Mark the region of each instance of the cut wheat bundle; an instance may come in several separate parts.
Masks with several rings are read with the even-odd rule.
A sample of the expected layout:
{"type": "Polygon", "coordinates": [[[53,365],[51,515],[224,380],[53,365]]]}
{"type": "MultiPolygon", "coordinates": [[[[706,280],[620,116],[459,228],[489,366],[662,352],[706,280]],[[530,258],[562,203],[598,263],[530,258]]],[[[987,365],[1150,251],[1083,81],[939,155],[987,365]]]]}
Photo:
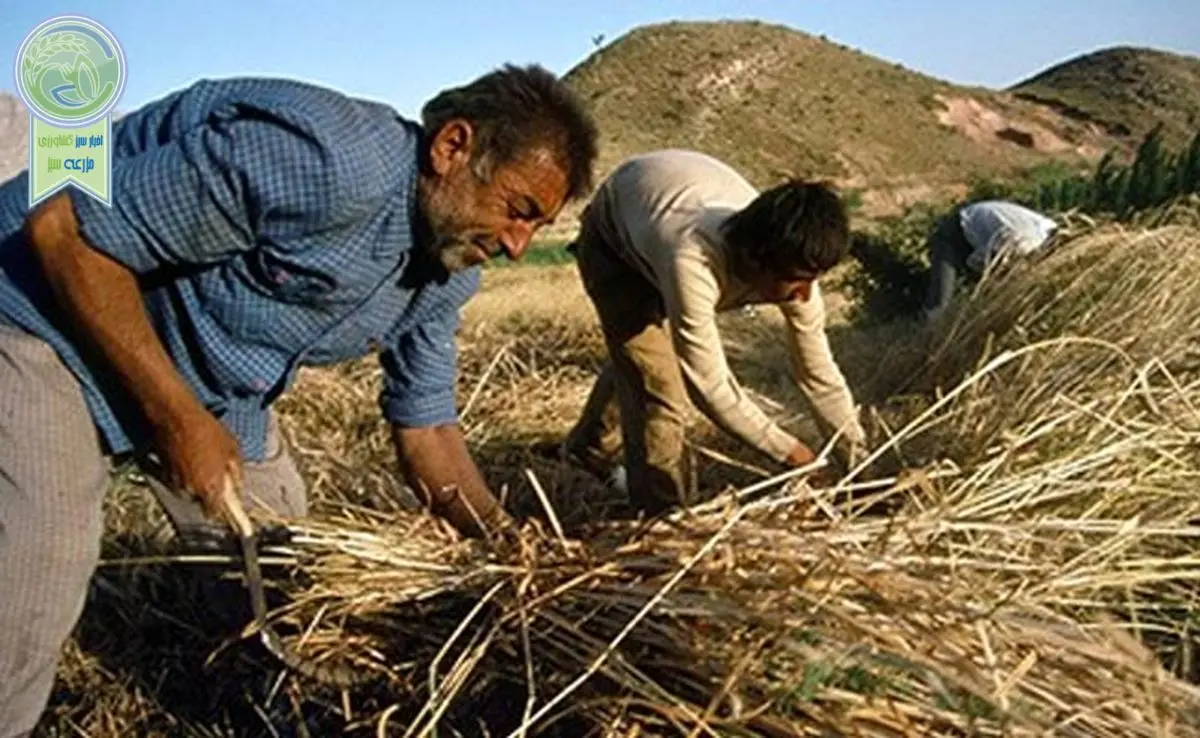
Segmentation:
{"type": "MultiPolygon", "coordinates": [[[[1178,600],[1200,574],[1200,557],[1187,553],[1199,531],[1188,522],[1200,509],[1190,498],[1200,467],[1176,426],[1141,416],[1139,427],[1111,420],[1123,411],[1068,401],[1011,429],[1009,447],[940,481],[860,485],[907,498],[897,513],[886,518],[857,515],[854,501],[836,502],[837,490],[790,485],[757,502],[681,515],[648,527],[616,523],[599,525],[585,541],[564,540],[533,525],[516,548],[497,555],[473,543],[458,542],[422,516],[399,515],[388,523],[347,519],[297,525],[289,548],[274,552],[291,560],[308,581],[276,615],[302,632],[294,645],[312,659],[351,659],[360,669],[380,672],[374,698],[418,707],[396,720],[416,736],[433,727],[457,699],[467,700],[490,681],[505,681],[531,691],[529,710],[513,709],[538,727],[564,710],[575,710],[601,726],[612,713],[710,734],[805,735],[830,730],[863,735],[1015,734],[1044,731],[1080,735],[1165,735],[1196,727],[1200,693],[1169,675],[1113,618],[1169,623],[1154,608],[1178,600]],[[1029,458],[1016,450],[1035,444],[1061,449],[1059,455],[1029,458]],[[1086,447],[1054,442],[1055,433],[1090,434],[1086,447]]],[[[1156,390],[1163,413],[1198,399],[1173,390],[1165,375],[1135,375],[1156,390]]],[[[1123,405],[1139,404],[1119,390],[1110,400],[1123,405]]]]}
{"type": "Polygon", "coordinates": [[[1039,259],[991,277],[941,325],[930,330],[921,351],[891,356],[890,376],[916,376],[906,389],[925,399],[883,411],[890,431],[876,444],[871,458],[828,488],[814,489],[801,481],[767,480],[756,499],[735,493],[652,524],[601,522],[568,539],[556,525],[530,524],[516,545],[500,550],[458,540],[423,514],[369,512],[348,508],[324,519],[293,523],[293,539],[270,554],[293,575],[275,618],[297,651],[316,661],[343,662],[377,678],[342,705],[351,721],[385,735],[421,735],[481,718],[488,693],[504,694],[499,719],[489,710],[489,734],[545,734],[574,720],[564,734],[799,735],[1011,735],[1150,736],[1200,734],[1200,691],[1165,668],[1186,672],[1197,640],[1190,626],[1200,568],[1195,542],[1200,533],[1200,365],[1195,348],[1200,331],[1200,233],[1170,222],[1144,232],[1103,225],[1039,259]],[[867,476],[888,458],[912,467],[900,475],[867,476]],[[887,517],[868,512],[887,502],[887,517]]]}

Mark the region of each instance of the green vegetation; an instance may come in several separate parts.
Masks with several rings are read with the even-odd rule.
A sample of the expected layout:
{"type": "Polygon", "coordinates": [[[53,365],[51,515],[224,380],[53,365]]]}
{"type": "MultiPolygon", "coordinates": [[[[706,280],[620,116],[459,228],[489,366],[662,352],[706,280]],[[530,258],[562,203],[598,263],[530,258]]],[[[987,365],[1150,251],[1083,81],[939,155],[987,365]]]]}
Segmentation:
{"type": "Polygon", "coordinates": [[[515,262],[503,257],[485,263],[485,268],[506,268],[532,266],[536,267],[545,266],[555,266],[573,262],[574,258],[566,249],[566,242],[559,241],[533,242],[519,261],[515,262]]]}
{"type": "Polygon", "coordinates": [[[1180,151],[1173,152],[1164,147],[1163,126],[1159,125],[1149,131],[1138,147],[1133,161],[1127,165],[1117,164],[1117,151],[1110,151],[1089,176],[1065,173],[1058,167],[1041,168],[1023,181],[1011,185],[982,180],[974,186],[968,200],[996,198],[1009,199],[1048,213],[1059,213],[1072,210],[1093,214],[1106,214],[1122,219],[1180,196],[1200,191],[1200,130],[1196,131],[1189,145],[1180,151]]]}
{"type": "Polygon", "coordinates": [[[851,251],[854,267],[841,281],[837,287],[848,289],[858,298],[852,313],[853,318],[861,322],[882,321],[914,314],[920,306],[925,288],[928,263],[924,245],[941,212],[927,205],[920,205],[909,209],[904,215],[881,221],[873,231],[857,230],[852,235],[851,251]]]}

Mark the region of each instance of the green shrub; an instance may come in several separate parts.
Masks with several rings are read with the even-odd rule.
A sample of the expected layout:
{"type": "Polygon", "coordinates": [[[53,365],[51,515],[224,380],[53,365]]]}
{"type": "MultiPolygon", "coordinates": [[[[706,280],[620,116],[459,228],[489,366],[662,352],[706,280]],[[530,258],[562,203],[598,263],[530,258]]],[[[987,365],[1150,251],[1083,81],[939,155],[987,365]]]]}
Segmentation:
{"type": "Polygon", "coordinates": [[[1189,147],[1175,154],[1163,148],[1161,125],[1148,132],[1139,145],[1133,160],[1128,166],[1120,166],[1111,151],[1102,158],[1089,177],[1071,172],[1062,165],[1051,164],[1031,170],[1015,181],[979,180],[972,183],[967,200],[1008,199],[1051,214],[1074,210],[1092,214],[1106,214],[1122,219],[1190,193],[1200,192],[1200,130],[1196,134],[1189,147]]]}

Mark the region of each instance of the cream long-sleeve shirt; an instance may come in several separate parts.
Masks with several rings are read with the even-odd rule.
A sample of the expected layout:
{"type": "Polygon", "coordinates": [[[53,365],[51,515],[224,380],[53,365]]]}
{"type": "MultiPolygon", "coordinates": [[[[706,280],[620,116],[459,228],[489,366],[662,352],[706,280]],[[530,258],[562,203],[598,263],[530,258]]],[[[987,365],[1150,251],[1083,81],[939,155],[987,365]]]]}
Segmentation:
{"type": "MultiPolygon", "coordinates": [[[[682,150],[665,150],[637,156],[622,163],[601,186],[590,207],[599,210],[592,221],[606,240],[662,292],[673,344],[691,399],[717,427],[782,463],[798,441],[771,420],[744,390],[729,367],[715,320],[720,312],[761,301],[752,288],[738,280],[729,267],[729,248],[718,231],[722,221],[757,197],[758,192],[731,167],[702,153],[682,150]]],[[[854,449],[864,442],[851,392],[831,353],[825,330],[825,307],[819,286],[814,283],[809,299],[777,304],[784,317],[793,373],[825,433],[839,431],[854,449]]]]}

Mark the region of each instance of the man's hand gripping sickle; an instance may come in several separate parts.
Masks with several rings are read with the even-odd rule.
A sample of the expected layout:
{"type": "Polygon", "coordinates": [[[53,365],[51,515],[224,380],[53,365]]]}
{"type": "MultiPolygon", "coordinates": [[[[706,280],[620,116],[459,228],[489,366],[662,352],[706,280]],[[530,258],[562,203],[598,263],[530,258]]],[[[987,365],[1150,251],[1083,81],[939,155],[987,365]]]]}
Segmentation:
{"type": "Polygon", "coordinates": [[[239,539],[247,588],[250,596],[255,625],[265,646],[273,655],[290,668],[313,680],[344,689],[370,681],[375,676],[369,672],[357,671],[344,664],[314,664],[307,661],[286,646],[268,623],[264,587],[258,556],[258,537],[255,526],[244,508],[236,470],[226,475],[219,495],[207,501],[215,504],[217,514],[228,524],[239,539]]]}

